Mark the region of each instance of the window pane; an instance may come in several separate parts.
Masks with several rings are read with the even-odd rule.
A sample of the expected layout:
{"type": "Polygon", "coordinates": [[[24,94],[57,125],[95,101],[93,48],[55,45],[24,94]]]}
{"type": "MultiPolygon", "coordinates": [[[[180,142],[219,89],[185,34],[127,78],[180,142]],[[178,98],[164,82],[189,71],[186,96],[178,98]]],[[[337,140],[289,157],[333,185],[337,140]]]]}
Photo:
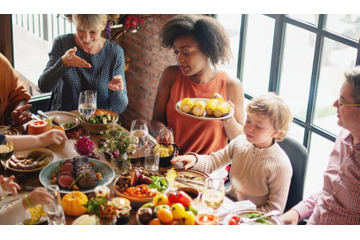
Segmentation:
{"type": "Polygon", "coordinates": [[[313,194],[322,189],[323,183],[323,175],[328,163],[329,156],[335,143],[316,134],[312,134],[311,144],[310,148],[309,157],[306,176],[305,182],[304,197],[305,198],[313,194]]]}
{"type": "Polygon", "coordinates": [[[283,55],[283,62],[281,70],[280,93],[281,96],[289,105],[293,114],[305,119],[307,110],[308,97],[311,78],[315,40],[315,35],[310,32],[294,26],[287,24],[286,27],[285,43],[283,55]]]}
{"type": "Polygon", "coordinates": [[[318,21],[318,19],[319,15],[317,14],[289,14],[288,16],[293,18],[301,20],[306,22],[311,23],[315,25],[317,25],[318,21]]]}
{"type": "Polygon", "coordinates": [[[331,14],[327,15],[326,28],[332,31],[334,31],[348,37],[354,38],[354,39],[358,40],[360,36],[360,15],[346,14],[331,14]]]}
{"type": "Polygon", "coordinates": [[[217,14],[217,19],[224,27],[229,35],[232,53],[233,58],[232,58],[230,63],[226,65],[221,66],[222,69],[227,72],[231,76],[237,76],[237,70],[239,45],[240,33],[241,15],[225,14],[219,14],[218,16],[217,14]]]}
{"type": "Polygon", "coordinates": [[[303,143],[304,135],[304,128],[294,123],[291,123],[289,131],[286,135],[296,140],[300,143],[303,143]]]}
{"type": "Polygon", "coordinates": [[[244,90],[245,92],[255,96],[259,95],[268,91],[268,84],[270,72],[271,58],[273,40],[274,30],[274,20],[270,18],[259,15],[249,15],[247,33],[245,47],[244,67],[243,82],[244,90]]]}
{"type": "Polygon", "coordinates": [[[332,105],[339,95],[339,92],[344,79],[344,72],[349,69],[355,66],[356,56],[357,51],[355,49],[334,41],[326,38],[324,41],[324,47],[322,57],[318,90],[316,102],[315,114],[314,119],[314,123],[324,129],[336,135],[339,131],[339,127],[337,124],[336,109],[332,105]]]}

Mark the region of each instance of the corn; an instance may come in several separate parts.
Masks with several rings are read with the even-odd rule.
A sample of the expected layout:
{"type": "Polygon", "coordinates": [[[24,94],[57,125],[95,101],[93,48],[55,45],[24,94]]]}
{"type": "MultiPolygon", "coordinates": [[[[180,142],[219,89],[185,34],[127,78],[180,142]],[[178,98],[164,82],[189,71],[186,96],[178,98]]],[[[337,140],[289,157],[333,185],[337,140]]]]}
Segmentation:
{"type": "Polygon", "coordinates": [[[171,156],[174,152],[174,147],[171,145],[168,146],[157,144],[156,145],[153,149],[153,153],[159,153],[159,156],[162,157],[167,157],[171,156]]]}
{"type": "Polygon", "coordinates": [[[224,102],[225,101],[221,98],[211,98],[207,103],[205,109],[208,115],[214,115],[214,111],[218,105],[224,102]]]}
{"type": "Polygon", "coordinates": [[[32,225],[36,223],[40,220],[41,217],[45,216],[45,212],[40,204],[35,206],[30,208],[28,208],[29,213],[30,211],[31,218],[27,220],[24,221],[24,224],[32,225]]]}
{"type": "Polygon", "coordinates": [[[219,98],[223,100],[224,100],[222,96],[218,93],[215,93],[211,95],[210,99],[214,99],[219,98]]]}
{"type": "Polygon", "coordinates": [[[220,104],[215,108],[214,112],[214,116],[217,117],[221,117],[225,115],[230,113],[231,109],[231,107],[229,103],[228,102],[224,102],[220,104]]]}
{"type": "Polygon", "coordinates": [[[193,99],[189,98],[185,98],[181,101],[180,106],[180,110],[186,113],[190,113],[192,109],[195,104],[195,101],[193,99]]]}
{"type": "Polygon", "coordinates": [[[198,116],[203,116],[205,112],[205,108],[206,104],[204,101],[197,101],[194,106],[192,110],[193,115],[198,116]]]}

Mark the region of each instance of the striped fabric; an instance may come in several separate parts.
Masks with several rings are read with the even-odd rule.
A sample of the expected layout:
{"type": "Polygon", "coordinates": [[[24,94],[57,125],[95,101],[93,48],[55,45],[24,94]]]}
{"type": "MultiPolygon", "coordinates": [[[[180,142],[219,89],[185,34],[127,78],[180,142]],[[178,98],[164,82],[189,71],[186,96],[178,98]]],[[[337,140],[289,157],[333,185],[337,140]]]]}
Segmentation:
{"type": "Polygon", "coordinates": [[[300,220],[309,218],[308,224],[341,225],[360,224],[360,144],[353,145],[353,138],[349,131],[344,129],[340,133],[336,140],[335,145],[331,154],[327,169],[324,174],[324,185],[322,190],[297,205],[293,208],[300,214],[300,220]]]}

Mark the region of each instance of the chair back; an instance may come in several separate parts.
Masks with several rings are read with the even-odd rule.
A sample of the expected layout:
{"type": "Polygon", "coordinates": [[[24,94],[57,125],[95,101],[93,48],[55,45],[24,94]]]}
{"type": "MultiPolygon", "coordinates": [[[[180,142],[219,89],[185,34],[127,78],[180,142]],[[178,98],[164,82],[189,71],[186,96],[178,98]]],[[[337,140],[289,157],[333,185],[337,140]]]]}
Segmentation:
{"type": "Polygon", "coordinates": [[[293,169],[293,173],[292,177],[287,201],[285,208],[285,213],[287,211],[298,203],[303,199],[304,185],[307,167],[308,159],[308,152],[306,148],[296,140],[289,137],[286,137],[283,141],[278,143],[288,156],[290,160],[293,169]]]}

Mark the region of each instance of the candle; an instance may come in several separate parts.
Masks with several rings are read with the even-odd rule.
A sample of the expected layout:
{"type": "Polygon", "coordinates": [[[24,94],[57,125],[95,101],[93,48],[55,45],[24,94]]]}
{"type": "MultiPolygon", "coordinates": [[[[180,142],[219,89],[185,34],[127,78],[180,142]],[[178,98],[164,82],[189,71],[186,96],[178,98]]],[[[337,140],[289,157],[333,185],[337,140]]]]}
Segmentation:
{"type": "Polygon", "coordinates": [[[205,214],[201,214],[197,215],[195,220],[197,225],[218,225],[218,219],[215,215],[211,214],[203,213],[205,214]]]}
{"type": "Polygon", "coordinates": [[[125,206],[128,207],[130,206],[130,201],[128,199],[124,198],[117,197],[112,199],[112,203],[117,207],[120,208],[125,206]]]}
{"type": "Polygon", "coordinates": [[[46,121],[40,120],[32,120],[34,121],[30,121],[28,127],[28,134],[31,135],[36,135],[41,134],[47,131],[48,130],[48,126],[46,121]]]}

